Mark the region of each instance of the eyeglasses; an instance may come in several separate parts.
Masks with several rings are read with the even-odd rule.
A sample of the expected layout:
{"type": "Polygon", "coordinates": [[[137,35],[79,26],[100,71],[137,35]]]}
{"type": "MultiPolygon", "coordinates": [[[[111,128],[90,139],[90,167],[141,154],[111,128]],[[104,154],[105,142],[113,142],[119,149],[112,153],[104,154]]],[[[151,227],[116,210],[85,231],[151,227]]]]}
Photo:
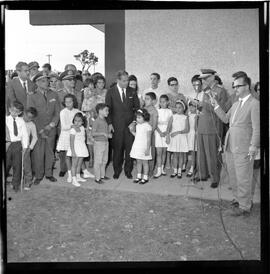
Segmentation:
{"type": "Polygon", "coordinates": [[[233,89],[238,89],[239,87],[246,86],[246,84],[242,85],[240,85],[232,86],[233,89]]]}

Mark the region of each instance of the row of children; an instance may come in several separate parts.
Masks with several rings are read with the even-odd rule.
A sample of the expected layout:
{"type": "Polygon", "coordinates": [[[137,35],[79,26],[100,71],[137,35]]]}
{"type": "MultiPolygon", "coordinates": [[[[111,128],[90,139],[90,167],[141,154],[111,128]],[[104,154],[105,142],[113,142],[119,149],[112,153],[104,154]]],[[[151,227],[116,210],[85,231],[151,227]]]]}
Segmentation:
{"type": "Polygon", "coordinates": [[[159,101],[160,109],[155,109],[156,96],[154,92],[150,92],[145,95],[145,109],[139,109],[136,114],[136,122],[129,126],[131,132],[135,137],[135,139],[130,154],[131,157],[137,160],[137,177],[134,181],[134,183],[144,184],[149,181],[149,173],[151,177],[154,167],[154,155],[157,155],[156,160],[157,172],[154,176],[154,178],[158,178],[163,175],[166,175],[165,169],[166,157],[168,162],[171,158],[172,153],[172,162],[173,172],[170,177],[182,178],[182,168],[185,163],[186,153],[191,152],[192,156],[192,164],[187,176],[192,176],[194,170],[196,157],[195,132],[196,107],[190,103],[189,106],[189,115],[186,115],[188,108],[183,100],[176,101],[174,114],[169,107],[169,97],[165,94],[161,95],[159,101]]]}

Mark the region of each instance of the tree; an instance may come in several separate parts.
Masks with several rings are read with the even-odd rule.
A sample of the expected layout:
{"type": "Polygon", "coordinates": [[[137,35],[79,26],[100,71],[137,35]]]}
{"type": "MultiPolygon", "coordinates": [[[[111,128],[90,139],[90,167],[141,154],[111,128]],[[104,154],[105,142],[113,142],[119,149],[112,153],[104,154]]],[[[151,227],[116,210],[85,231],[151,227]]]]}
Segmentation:
{"type": "Polygon", "coordinates": [[[85,50],[80,53],[76,55],[74,55],[75,59],[81,63],[82,67],[82,71],[86,70],[87,72],[89,69],[92,65],[95,66],[95,65],[98,61],[98,57],[92,52],[90,54],[88,50],[85,50]]]}

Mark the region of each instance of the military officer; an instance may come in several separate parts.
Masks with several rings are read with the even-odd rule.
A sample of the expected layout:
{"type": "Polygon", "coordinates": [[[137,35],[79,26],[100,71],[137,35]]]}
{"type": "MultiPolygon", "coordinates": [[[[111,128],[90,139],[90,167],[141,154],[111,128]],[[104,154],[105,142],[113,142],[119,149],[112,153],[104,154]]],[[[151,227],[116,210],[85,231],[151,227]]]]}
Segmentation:
{"type": "Polygon", "coordinates": [[[27,99],[27,106],[36,108],[38,114],[35,120],[38,136],[38,140],[32,154],[33,156],[33,169],[35,177],[34,185],[39,184],[45,175],[47,179],[53,182],[57,181],[57,179],[53,177],[53,170],[54,154],[53,150],[55,144],[56,128],[59,121],[60,105],[58,96],[56,92],[49,89],[49,85],[48,76],[43,74],[41,71],[34,76],[33,80],[37,87],[36,93],[29,95],[27,99]]]}
{"type": "Polygon", "coordinates": [[[32,82],[34,77],[38,72],[39,74],[39,63],[35,61],[33,61],[28,64],[30,74],[29,77],[32,82]]]}

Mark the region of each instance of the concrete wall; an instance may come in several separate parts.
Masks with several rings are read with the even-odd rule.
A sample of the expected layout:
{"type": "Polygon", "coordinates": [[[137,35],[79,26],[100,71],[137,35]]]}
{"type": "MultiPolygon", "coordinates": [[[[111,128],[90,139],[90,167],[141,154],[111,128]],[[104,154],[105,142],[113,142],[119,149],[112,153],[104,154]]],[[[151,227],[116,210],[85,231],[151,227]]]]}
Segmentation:
{"type": "Polygon", "coordinates": [[[125,10],[125,53],[126,69],[130,74],[134,74],[138,77],[140,90],[149,87],[149,76],[151,72],[157,72],[161,74],[161,86],[166,90],[168,77],[173,76],[178,77],[180,84],[180,90],[185,94],[191,94],[192,90],[190,80],[193,75],[199,72],[200,68],[211,68],[216,70],[220,75],[226,88],[230,89],[232,80],[231,76],[233,72],[240,70],[246,71],[254,83],[259,80],[259,29],[258,10],[254,9],[250,10],[246,9],[236,10],[200,10],[125,10]]]}

